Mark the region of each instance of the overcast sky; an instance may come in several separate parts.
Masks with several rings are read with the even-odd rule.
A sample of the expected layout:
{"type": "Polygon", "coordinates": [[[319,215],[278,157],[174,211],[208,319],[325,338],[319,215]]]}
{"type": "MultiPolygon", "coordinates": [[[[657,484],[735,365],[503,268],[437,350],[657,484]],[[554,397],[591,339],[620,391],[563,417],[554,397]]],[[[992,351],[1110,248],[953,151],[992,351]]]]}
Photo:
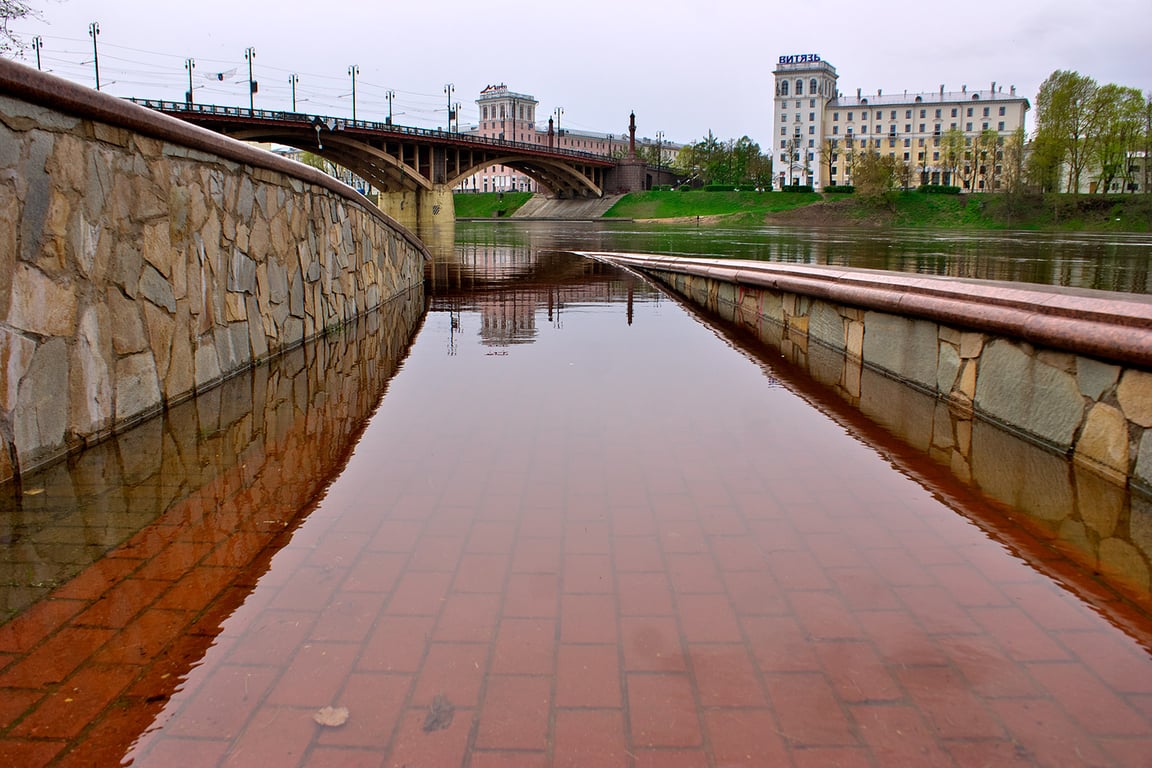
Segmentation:
{"type": "Polygon", "coordinates": [[[1040,83],[1055,69],[1071,69],[1098,80],[1152,91],[1152,0],[968,0],[950,3],[897,1],[858,3],[811,0],[792,4],[769,0],[513,2],[509,0],[427,0],[423,2],[292,0],[192,0],[29,0],[40,16],[13,25],[25,45],[23,62],[35,66],[32,37],[41,35],[43,68],[86,85],[95,85],[89,24],[97,21],[101,88],[118,96],[182,99],[187,86],[186,58],[193,57],[196,102],[248,106],[246,47],[255,48],[256,108],[287,109],[291,106],[290,74],[296,73],[299,111],[351,116],[351,65],[357,65],[357,117],[382,120],[389,112],[385,91],[394,90],[394,122],[425,127],[444,126],[448,100],[443,87],[452,82],[464,125],[477,120],[476,96],[486,85],[501,83],[537,98],[540,123],[562,106],[561,127],[611,133],[626,133],[629,111],[636,111],[639,135],[690,143],[711,131],[721,139],[748,135],[765,147],[771,143],[773,68],[780,55],[816,53],[837,68],[842,93],[910,93],[990,87],[992,80],[1033,100],[1040,83]]]}

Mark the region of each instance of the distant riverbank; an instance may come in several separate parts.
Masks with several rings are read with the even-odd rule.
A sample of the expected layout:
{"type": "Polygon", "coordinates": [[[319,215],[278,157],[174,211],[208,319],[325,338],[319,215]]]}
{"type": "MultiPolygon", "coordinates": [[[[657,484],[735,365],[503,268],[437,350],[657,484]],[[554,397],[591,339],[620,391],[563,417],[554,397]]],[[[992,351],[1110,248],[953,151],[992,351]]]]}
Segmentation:
{"type": "MultiPolygon", "coordinates": [[[[819,226],[845,226],[1148,232],[1152,231],[1152,195],[1028,195],[982,194],[957,195],[896,192],[884,201],[869,201],[855,195],[781,192],[650,191],[627,194],[603,217],[675,222],[698,221],[701,225],[774,223],[819,226]]],[[[532,195],[528,193],[468,193],[455,196],[457,218],[500,218],[512,216],[532,195]]]]}

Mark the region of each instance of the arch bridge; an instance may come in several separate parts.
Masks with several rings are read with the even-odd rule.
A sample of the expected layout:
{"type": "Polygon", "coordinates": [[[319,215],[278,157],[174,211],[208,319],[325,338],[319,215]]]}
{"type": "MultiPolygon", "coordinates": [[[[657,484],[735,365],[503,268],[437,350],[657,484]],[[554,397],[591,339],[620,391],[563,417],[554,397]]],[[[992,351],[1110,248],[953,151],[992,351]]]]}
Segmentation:
{"type": "Polygon", "coordinates": [[[606,156],[521,142],[507,141],[439,130],[422,129],[392,124],[289,112],[164,101],[133,99],[136,103],[239,140],[277,143],[314,153],[353,172],[381,191],[381,207],[404,225],[422,232],[454,218],[452,191],[463,180],[489,166],[502,165],[520,171],[560,198],[598,198],[604,193],[606,176],[617,162],[606,156]]]}

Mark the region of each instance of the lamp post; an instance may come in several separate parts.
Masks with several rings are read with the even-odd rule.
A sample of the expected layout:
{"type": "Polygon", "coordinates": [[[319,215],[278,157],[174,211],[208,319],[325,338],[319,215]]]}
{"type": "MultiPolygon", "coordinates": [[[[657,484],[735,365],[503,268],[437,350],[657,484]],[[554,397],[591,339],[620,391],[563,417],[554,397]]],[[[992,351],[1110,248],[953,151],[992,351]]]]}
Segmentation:
{"type": "Polygon", "coordinates": [[[188,72],[188,88],[186,102],[190,108],[193,104],[193,71],[195,67],[195,60],[192,58],[187,58],[185,64],[185,66],[188,72]]]}
{"type": "Polygon", "coordinates": [[[390,125],[392,124],[392,104],[395,94],[394,90],[390,89],[386,91],[386,96],[388,104],[388,111],[387,124],[390,125]]]}
{"type": "Polygon", "coordinates": [[[358,73],[358,65],[351,65],[348,69],[348,73],[351,77],[352,87],[352,118],[354,124],[357,120],[356,111],[356,77],[358,73]]]}
{"type": "Polygon", "coordinates": [[[456,102],[454,106],[455,117],[456,121],[456,132],[460,132],[459,117],[462,106],[460,102],[456,102]]]}
{"type": "Polygon", "coordinates": [[[657,150],[656,163],[658,167],[663,167],[662,146],[664,135],[663,131],[656,131],[657,150]]]}
{"type": "Polygon", "coordinates": [[[99,34],[99,26],[97,22],[92,22],[89,26],[89,33],[93,41],[94,60],[95,78],[96,90],[100,91],[100,82],[98,54],[97,38],[99,34]]]}
{"type": "Polygon", "coordinates": [[[450,132],[453,118],[452,95],[454,90],[454,86],[451,82],[444,86],[444,91],[447,95],[447,128],[450,132]]]}
{"type": "Polygon", "coordinates": [[[36,54],[37,69],[41,70],[41,59],[40,52],[43,46],[42,36],[33,36],[32,46],[36,54]]]}
{"type": "Polygon", "coordinates": [[[256,53],[254,47],[248,47],[245,51],[245,58],[248,63],[249,76],[250,106],[250,113],[254,112],[254,95],[258,87],[253,78],[253,63],[256,53]]]}
{"type": "Polygon", "coordinates": [[[289,82],[291,87],[292,111],[296,112],[297,105],[296,98],[296,86],[299,80],[298,75],[292,72],[289,77],[289,82]]]}
{"type": "Polygon", "coordinates": [[[556,119],[557,148],[562,148],[561,117],[564,111],[563,107],[557,107],[555,111],[556,119]]]}

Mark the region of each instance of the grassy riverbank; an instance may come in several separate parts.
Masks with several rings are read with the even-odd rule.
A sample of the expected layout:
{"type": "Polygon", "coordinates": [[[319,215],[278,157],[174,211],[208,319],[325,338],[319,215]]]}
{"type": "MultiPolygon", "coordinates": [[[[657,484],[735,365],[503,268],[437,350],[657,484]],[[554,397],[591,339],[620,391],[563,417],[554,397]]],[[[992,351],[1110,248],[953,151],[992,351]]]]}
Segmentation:
{"type": "Polygon", "coordinates": [[[1152,195],[1015,195],[993,194],[951,195],[899,192],[882,201],[869,201],[853,196],[828,195],[822,203],[767,217],[771,222],[805,225],[855,225],[950,229],[1000,229],[1152,232],[1152,195]]]}
{"type": "Polygon", "coordinates": [[[522,206],[532,197],[532,193],[526,192],[509,192],[497,193],[458,193],[454,195],[455,214],[457,218],[497,218],[509,216],[522,206]]]}
{"type": "MultiPolygon", "coordinates": [[[[957,195],[898,192],[879,202],[854,195],[778,192],[758,192],[650,191],[627,194],[605,214],[605,218],[682,221],[700,218],[701,223],[752,224],[772,223],[818,226],[849,226],[930,228],[1066,230],[1152,232],[1152,195],[1021,195],[987,194],[957,195]]],[[[510,216],[531,197],[530,193],[468,193],[455,195],[457,218],[496,218],[510,216]]]]}

